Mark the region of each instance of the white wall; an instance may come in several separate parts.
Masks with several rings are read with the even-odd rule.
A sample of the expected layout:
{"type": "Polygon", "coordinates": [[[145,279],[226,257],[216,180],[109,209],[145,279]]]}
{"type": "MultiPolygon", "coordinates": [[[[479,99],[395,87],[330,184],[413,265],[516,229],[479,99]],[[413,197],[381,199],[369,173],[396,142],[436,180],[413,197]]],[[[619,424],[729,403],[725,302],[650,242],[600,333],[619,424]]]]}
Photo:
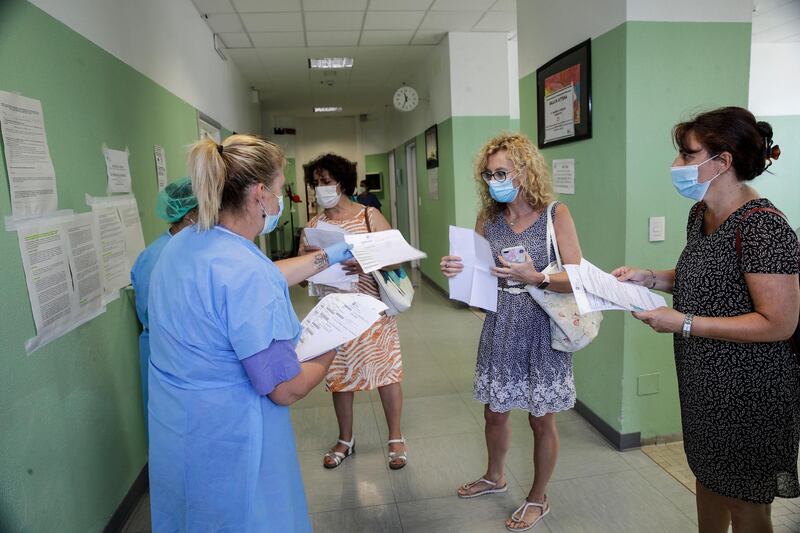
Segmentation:
{"type": "Polygon", "coordinates": [[[800,115],[800,97],[798,97],[798,87],[800,87],[800,43],[794,42],[784,43],[753,43],[751,49],[749,96],[749,109],[757,116],[800,115]]]}
{"type": "Polygon", "coordinates": [[[509,116],[509,69],[508,65],[509,55],[507,35],[500,33],[455,32],[449,34],[451,116],[509,116]]]}
{"type": "Polygon", "coordinates": [[[626,20],[633,21],[664,21],[687,22],[750,22],[752,18],[753,0],[672,0],[668,1],[660,0],[627,0],[627,13],[626,20]]]}
{"type": "Polygon", "coordinates": [[[509,95],[509,115],[510,119],[520,119],[519,85],[518,81],[519,77],[518,56],[518,40],[515,36],[513,39],[509,39],[507,43],[508,53],[508,63],[509,95]]]}
{"type": "Polygon", "coordinates": [[[29,0],[35,5],[100,47],[231,130],[242,132],[260,132],[258,105],[251,103],[248,84],[231,61],[225,62],[214,52],[211,32],[189,0],[29,0]]]}

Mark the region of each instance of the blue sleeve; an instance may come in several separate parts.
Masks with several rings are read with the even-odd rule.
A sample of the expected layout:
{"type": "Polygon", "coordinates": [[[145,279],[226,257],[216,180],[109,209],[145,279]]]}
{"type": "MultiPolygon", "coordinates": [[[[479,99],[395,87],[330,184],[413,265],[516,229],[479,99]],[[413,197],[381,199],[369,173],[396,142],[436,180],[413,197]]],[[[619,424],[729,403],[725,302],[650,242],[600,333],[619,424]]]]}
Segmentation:
{"type": "Polygon", "coordinates": [[[250,265],[249,268],[233,267],[226,276],[226,288],[224,302],[227,337],[238,358],[242,360],[267,349],[274,340],[290,340],[295,337],[291,322],[296,319],[283,287],[268,269],[250,265]]]}
{"type": "Polygon", "coordinates": [[[243,365],[254,388],[259,395],[266,395],[270,393],[282,382],[290,380],[299,374],[300,366],[292,341],[283,341],[275,341],[266,349],[242,360],[243,365]]]}

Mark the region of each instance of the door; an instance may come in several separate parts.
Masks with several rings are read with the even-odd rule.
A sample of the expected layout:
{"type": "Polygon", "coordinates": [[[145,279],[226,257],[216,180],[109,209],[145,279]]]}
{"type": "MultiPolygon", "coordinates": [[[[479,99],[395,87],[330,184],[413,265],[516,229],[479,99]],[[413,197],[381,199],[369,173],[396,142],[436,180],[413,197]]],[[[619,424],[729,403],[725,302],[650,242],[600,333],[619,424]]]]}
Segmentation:
{"type": "MultiPolygon", "coordinates": [[[[417,191],[417,166],[416,147],[415,143],[410,143],[406,148],[407,190],[408,194],[409,242],[414,248],[419,248],[418,208],[419,202],[417,191]]],[[[412,266],[419,267],[419,260],[412,262],[412,266]]]]}
{"type": "Polygon", "coordinates": [[[389,178],[390,214],[391,218],[390,222],[393,228],[398,228],[397,209],[397,189],[396,178],[395,155],[395,151],[390,151],[388,156],[389,178]]]}

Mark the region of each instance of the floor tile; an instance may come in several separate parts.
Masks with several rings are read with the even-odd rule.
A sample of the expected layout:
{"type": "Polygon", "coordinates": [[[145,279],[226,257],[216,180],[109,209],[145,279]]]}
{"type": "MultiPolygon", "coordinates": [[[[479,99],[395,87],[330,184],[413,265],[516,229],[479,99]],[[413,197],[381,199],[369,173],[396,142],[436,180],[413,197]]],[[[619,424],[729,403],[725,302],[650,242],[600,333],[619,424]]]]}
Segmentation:
{"type": "MultiPolygon", "coordinates": [[[[336,443],[339,433],[338,425],[334,409],[332,406],[297,409],[291,411],[297,446],[298,451],[321,450],[327,451],[336,443]]],[[[353,405],[353,434],[357,447],[377,447],[381,441],[372,407],[369,403],[362,403],[353,405]]]]}
{"type": "Polygon", "coordinates": [[[315,513],[311,515],[313,529],[315,533],[345,533],[365,531],[372,533],[403,533],[396,504],[384,505],[345,510],[338,510],[315,513]]]}
{"type": "MultiPolygon", "coordinates": [[[[402,422],[403,428],[403,433],[406,438],[420,438],[447,435],[456,435],[482,429],[477,423],[469,410],[458,394],[431,397],[411,398],[404,401],[402,422]]],[[[387,438],[387,431],[384,424],[378,427],[382,437],[387,438]]]]}
{"type": "Polygon", "coordinates": [[[148,533],[151,531],[150,502],[149,493],[146,493],[138,503],[135,509],[122,531],[126,533],[148,533]]]}

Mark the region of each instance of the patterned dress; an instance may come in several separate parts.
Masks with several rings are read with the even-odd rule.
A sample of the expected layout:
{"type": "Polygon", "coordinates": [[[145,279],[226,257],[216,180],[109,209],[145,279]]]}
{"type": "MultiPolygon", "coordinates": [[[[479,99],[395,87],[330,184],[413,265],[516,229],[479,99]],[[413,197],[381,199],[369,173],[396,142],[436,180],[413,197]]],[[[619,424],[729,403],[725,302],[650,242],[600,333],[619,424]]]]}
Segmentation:
{"type": "MultiPolygon", "coordinates": [[[[497,312],[487,312],[480,340],[474,386],[474,397],[495,412],[506,412],[514,408],[524,409],[536,417],[573,408],[576,399],[571,354],[555,350],[551,347],[550,318],[526,291],[516,295],[501,290],[498,294],[497,312]]],[[[514,233],[502,215],[485,223],[484,233],[496,258],[504,248],[523,245],[538,271],[544,269],[548,263],[546,244],[547,216],[543,213],[531,226],[519,234],[514,233]]],[[[499,287],[508,288],[506,280],[500,278],[499,287]]]]}
{"type": "MultiPolygon", "coordinates": [[[[367,331],[355,340],[341,346],[329,369],[326,379],[327,389],[332,392],[345,392],[370,390],[402,381],[403,374],[398,327],[395,317],[384,316],[367,331]]],[[[361,209],[355,217],[345,220],[331,220],[325,215],[324,211],[309,221],[307,227],[314,228],[320,221],[339,226],[349,233],[367,233],[366,214],[369,210],[370,227],[375,228],[374,208],[361,209]]],[[[356,291],[380,299],[378,284],[371,274],[360,274],[356,291]]],[[[335,288],[323,285],[316,285],[317,292],[320,297],[336,292],[343,292],[335,288]]]]}
{"type": "MultiPolygon", "coordinates": [[[[800,497],[797,466],[800,437],[800,365],[788,342],[737,343],[697,337],[674,335],[674,345],[685,448],[690,468],[704,486],[722,495],[757,503],[771,503],[775,497],[800,497]]],[[[702,226],[705,203],[696,204],[689,217],[686,246],[677,263],[674,290],[674,309],[707,317],[733,317],[752,312],[754,308],[743,273],[797,274],[800,257],[796,235],[779,215],[767,212],[756,212],[740,223],[739,219],[744,212],[755,207],[774,207],[766,198],[746,202],[710,235],[704,235],[702,226]],[[741,257],[736,254],[735,235],[739,225],[742,238],[741,257]]]]}

